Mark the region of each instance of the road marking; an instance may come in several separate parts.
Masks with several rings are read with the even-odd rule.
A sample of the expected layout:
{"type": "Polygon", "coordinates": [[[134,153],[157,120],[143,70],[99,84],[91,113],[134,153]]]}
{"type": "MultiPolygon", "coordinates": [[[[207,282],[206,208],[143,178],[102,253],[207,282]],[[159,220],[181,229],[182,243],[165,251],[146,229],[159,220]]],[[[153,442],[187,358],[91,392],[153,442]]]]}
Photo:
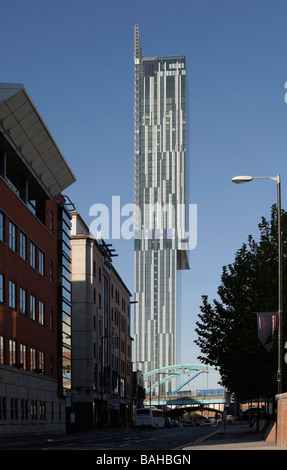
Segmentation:
{"type": "Polygon", "coordinates": [[[172,450],[183,450],[183,449],[191,446],[196,445],[201,442],[218,433],[222,430],[220,429],[219,429],[215,431],[215,432],[207,434],[193,441],[189,444],[182,445],[178,447],[173,448],[172,450]]]}

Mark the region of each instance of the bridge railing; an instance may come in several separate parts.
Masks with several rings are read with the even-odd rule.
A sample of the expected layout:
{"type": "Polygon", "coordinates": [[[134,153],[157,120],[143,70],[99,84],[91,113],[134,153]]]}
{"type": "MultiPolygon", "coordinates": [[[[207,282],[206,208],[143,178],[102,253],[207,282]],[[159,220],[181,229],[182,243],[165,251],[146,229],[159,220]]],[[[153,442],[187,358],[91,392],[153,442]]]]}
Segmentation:
{"type": "Polygon", "coordinates": [[[153,405],[158,404],[171,404],[173,403],[178,404],[182,403],[183,404],[190,403],[196,404],[219,403],[228,403],[229,399],[227,390],[223,389],[211,389],[209,390],[195,390],[179,391],[175,394],[171,394],[167,396],[160,395],[160,397],[155,395],[151,396],[147,395],[145,399],[145,404],[149,403],[149,404],[153,405]]]}
{"type": "Polygon", "coordinates": [[[202,397],[215,397],[213,396],[220,397],[225,397],[227,393],[227,389],[207,389],[205,390],[193,390],[179,391],[177,392],[177,396],[183,396],[202,397]]]}

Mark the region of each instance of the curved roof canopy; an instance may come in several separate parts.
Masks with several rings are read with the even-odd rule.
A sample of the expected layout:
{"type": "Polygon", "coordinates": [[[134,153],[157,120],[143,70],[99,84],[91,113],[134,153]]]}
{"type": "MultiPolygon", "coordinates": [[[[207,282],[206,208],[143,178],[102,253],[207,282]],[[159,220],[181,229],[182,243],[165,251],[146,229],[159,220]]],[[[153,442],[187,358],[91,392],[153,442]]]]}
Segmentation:
{"type": "Polygon", "coordinates": [[[39,113],[22,84],[14,84],[0,83],[0,129],[23,162],[29,169],[38,182],[49,196],[55,197],[72,184],[76,179],[48,130],[39,113]]]}

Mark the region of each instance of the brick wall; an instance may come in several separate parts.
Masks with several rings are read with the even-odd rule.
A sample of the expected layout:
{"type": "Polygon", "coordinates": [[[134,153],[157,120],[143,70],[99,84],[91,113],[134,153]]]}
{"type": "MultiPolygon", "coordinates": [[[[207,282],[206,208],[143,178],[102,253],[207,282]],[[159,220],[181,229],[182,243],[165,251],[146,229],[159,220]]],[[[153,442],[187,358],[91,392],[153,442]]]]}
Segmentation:
{"type": "Polygon", "coordinates": [[[283,447],[287,447],[287,393],[283,393],[276,396],[277,402],[278,400],[277,407],[277,436],[276,443],[277,441],[277,446],[283,447]]]}

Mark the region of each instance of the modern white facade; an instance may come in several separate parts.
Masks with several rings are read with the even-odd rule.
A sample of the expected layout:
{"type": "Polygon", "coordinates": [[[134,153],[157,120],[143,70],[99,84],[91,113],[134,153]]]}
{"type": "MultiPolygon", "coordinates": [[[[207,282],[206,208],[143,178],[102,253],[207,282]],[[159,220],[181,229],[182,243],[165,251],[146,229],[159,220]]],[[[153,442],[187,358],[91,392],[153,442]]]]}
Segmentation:
{"type": "MultiPolygon", "coordinates": [[[[178,270],[189,269],[185,236],[186,194],[186,65],[185,56],[143,58],[137,25],[134,31],[135,97],[135,143],[135,204],[138,210],[135,222],[135,323],[135,367],[143,369],[144,373],[170,365],[178,364],[180,348],[180,313],[178,307],[178,270]]],[[[170,381],[168,385],[162,385],[162,392],[171,391],[174,385],[170,381]]]]}

